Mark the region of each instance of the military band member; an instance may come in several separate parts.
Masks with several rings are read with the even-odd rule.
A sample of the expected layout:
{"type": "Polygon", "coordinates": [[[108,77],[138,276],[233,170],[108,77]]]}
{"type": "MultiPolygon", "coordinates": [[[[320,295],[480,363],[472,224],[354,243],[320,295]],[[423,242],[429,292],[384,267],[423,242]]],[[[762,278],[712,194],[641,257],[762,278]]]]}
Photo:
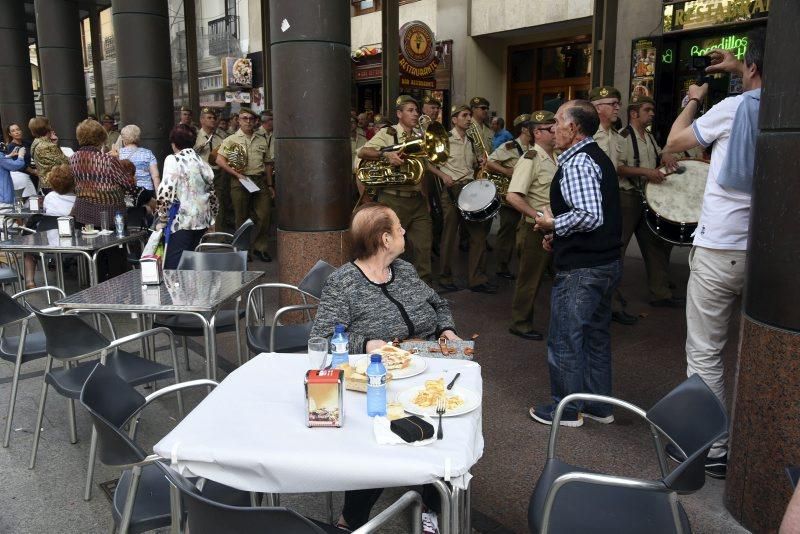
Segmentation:
{"type": "Polygon", "coordinates": [[[508,202],[522,214],[517,233],[517,246],[519,257],[518,273],[512,305],[512,322],[508,332],[529,340],[541,340],[544,336],[535,330],[533,325],[535,300],[542,277],[550,261],[550,255],[541,246],[542,234],[534,230],[536,211],[544,213],[549,207],[549,191],[552,180],[557,170],[557,161],[554,154],[555,142],[554,128],[555,122],[555,115],[548,111],[536,111],[531,114],[530,127],[534,142],[533,146],[515,166],[507,196],[508,202]]]}
{"type": "Polygon", "coordinates": [[[275,169],[274,138],[273,123],[273,113],[271,109],[267,109],[262,112],[260,118],[261,124],[256,132],[264,136],[267,142],[267,163],[266,170],[268,183],[276,184],[274,175],[275,169]]]}
{"type": "Polygon", "coordinates": [[[357,154],[360,149],[366,144],[367,140],[365,136],[359,131],[357,118],[350,117],[350,130],[351,150],[352,166],[353,172],[355,172],[359,161],[357,154]]]}
{"type": "MultiPolygon", "coordinates": [[[[442,240],[440,248],[440,272],[439,285],[446,290],[454,290],[458,289],[453,280],[452,266],[457,252],[457,234],[459,222],[461,218],[457,206],[457,199],[465,185],[472,181],[478,160],[472,142],[465,133],[472,120],[471,108],[463,104],[452,107],[451,114],[453,128],[449,133],[450,155],[446,162],[438,167],[430,166],[430,170],[440,178],[444,186],[440,198],[443,214],[443,223],[442,240]]],[[[490,283],[486,271],[486,242],[490,221],[482,222],[461,221],[469,232],[468,284],[471,291],[494,294],[498,287],[490,283]]]]}
{"type": "Polygon", "coordinates": [[[101,123],[107,134],[107,138],[104,144],[104,151],[107,152],[116,146],[120,137],[120,133],[116,128],[114,118],[108,114],[103,114],[101,123]]]}
{"type": "MultiPolygon", "coordinates": [[[[428,208],[426,194],[423,190],[424,181],[417,184],[406,184],[379,188],[377,200],[391,208],[397,215],[406,231],[406,239],[410,241],[414,265],[421,279],[430,285],[432,281],[431,266],[431,247],[432,223],[428,208]]],[[[358,157],[365,160],[377,161],[381,160],[395,167],[405,163],[399,153],[395,151],[381,153],[379,149],[401,143],[415,137],[414,130],[418,123],[419,112],[417,100],[407,95],[400,95],[396,100],[396,114],[398,121],[397,125],[381,128],[358,152],[358,157]]]]}
{"type": "Polygon", "coordinates": [[[199,118],[200,124],[194,149],[198,156],[210,164],[214,173],[214,190],[218,203],[218,210],[215,225],[217,231],[232,233],[235,229],[233,221],[233,211],[230,190],[230,175],[222,172],[217,164],[218,150],[223,140],[218,134],[216,113],[214,109],[206,107],[202,109],[199,118]]]}
{"type": "Polygon", "coordinates": [[[258,116],[249,108],[242,108],[239,113],[240,129],[222,142],[217,159],[217,163],[221,169],[231,175],[231,195],[236,227],[241,226],[248,217],[255,222],[253,234],[253,255],[265,262],[270,262],[271,258],[268,252],[268,236],[271,212],[271,201],[275,194],[274,184],[267,172],[269,161],[269,153],[266,138],[255,133],[258,116]],[[231,168],[225,155],[226,150],[235,144],[240,144],[245,147],[247,154],[247,161],[243,171],[239,172],[231,168]],[[247,178],[254,182],[261,189],[254,193],[248,192],[240,181],[247,178]]]}
{"type": "Polygon", "coordinates": [[[224,117],[225,116],[220,116],[218,120],[218,125],[216,129],[216,133],[221,139],[225,139],[229,135],[228,130],[229,123],[228,118],[224,117]]]}
{"type": "MultiPolygon", "coordinates": [[[[494,135],[494,131],[486,124],[489,115],[490,103],[485,97],[476,96],[470,100],[470,108],[472,115],[472,120],[478,124],[484,146],[487,152],[492,151],[492,143],[494,135]]],[[[478,158],[482,158],[484,154],[477,153],[478,158]]],[[[474,147],[479,151],[480,147],[474,147]]]]}
{"type": "MultiPolygon", "coordinates": [[[[593,138],[617,168],[622,137],[613,125],[618,118],[620,106],[621,93],[615,88],[610,86],[594,87],[589,94],[589,99],[597,111],[600,121],[600,125],[593,138]]],[[[626,302],[618,287],[612,298],[612,320],[625,325],[634,325],[638,319],[625,311],[626,302]]]]}
{"type": "MultiPolygon", "coordinates": [[[[487,164],[487,168],[492,171],[503,175],[509,180],[518,161],[531,148],[532,138],[529,121],[530,115],[524,114],[514,118],[513,127],[516,138],[501,145],[490,154],[487,164]]],[[[505,200],[499,211],[500,222],[496,242],[497,276],[508,279],[514,279],[514,275],[510,271],[509,264],[511,260],[515,245],[517,229],[521,214],[514,208],[506,204],[505,200]]]]}
{"type": "Polygon", "coordinates": [[[181,106],[179,113],[180,118],[179,119],[179,124],[184,124],[193,128],[197,127],[193,124],[192,111],[191,109],[185,106],[181,106]]]}
{"type": "Polygon", "coordinates": [[[423,99],[422,113],[427,116],[433,121],[441,122],[439,118],[440,111],[442,106],[441,101],[432,96],[425,96],[423,99]]]}
{"type": "Polygon", "coordinates": [[[618,158],[618,169],[622,223],[623,256],[631,237],[635,234],[645,264],[648,280],[650,304],[654,306],[669,307],[681,307],[686,303],[681,299],[675,299],[669,286],[669,261],[672,245],[661,239],[652,232],[645,221],[641,194],[646,182],[663,183],[666,177],[658,168],[662,162],[669,170],[674,170],[677,161],[674,155],[663,153],[653,137],[646,129],[652,123],[655,113],[655,104],[652,98],[644,96],[634,96],[628,108],[628,125],[621,133],[622,141],[618,158]]]}
{"type": "Polygon", "coordinates": [[[239,115],[237,112],[233,112],[230,116],[228,129],[227,130],[228,135],[231,135],[235,133],[239,130],[239,115]]]}

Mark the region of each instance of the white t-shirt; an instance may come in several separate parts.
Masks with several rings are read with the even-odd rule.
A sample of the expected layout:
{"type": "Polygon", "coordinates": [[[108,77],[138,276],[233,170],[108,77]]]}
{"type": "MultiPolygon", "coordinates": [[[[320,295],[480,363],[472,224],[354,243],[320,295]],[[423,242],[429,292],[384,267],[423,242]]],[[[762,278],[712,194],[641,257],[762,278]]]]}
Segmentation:
{"type": "Polygon", "coordinates": [[[75,203],[76,197],[74,193],[62,195],[55,192],[56,191],[52,191],[44,197],[43,205],[45,213],[52,216],[69,216],[75,203]]]}
{"type": "Polygon", "coordinates": [[[724,99],[695,121],[692,126],[697,141],[705,147],[713,145],[709,172],[704,193],[701,215],[694,237],[693,245],[714,249],[733,250],[746,250],[750,216],[751,195],[728,188],[724,188],[717,183],[717,178],[727,154],[732,124],[738,107],[743,97],[739,95],[724,99]]]}

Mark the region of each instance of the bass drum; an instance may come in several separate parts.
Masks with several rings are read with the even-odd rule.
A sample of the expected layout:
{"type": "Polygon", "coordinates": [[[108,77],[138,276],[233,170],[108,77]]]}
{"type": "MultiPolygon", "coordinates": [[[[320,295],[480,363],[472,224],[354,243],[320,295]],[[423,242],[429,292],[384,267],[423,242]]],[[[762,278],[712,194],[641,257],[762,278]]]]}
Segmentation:
{"type": "MultiPolygon", "coordinates": [[[[692,235],[697,227],[701,212],[704,193],[710,165],[703,160],[691,159],[678,161],[679,172],[669,174],[667,180],[660,184],[648,182],[644,188],[645,212],[645,219],[648,226],[657,236],[670,243],[680,246],[691,246],[693,239],[692,235]]],[[[667,172],[663,167],[659,170],[667,172]]]]}
{"type": "Polygon", "coordinates": [[[501,204],[501,200],[495,185],[489,180],[482,179],[473,181],[464,186],[459,195],[457,201],[457,207],[463,218],[468,221],[475,222],[482,222],[491,219],[499,211],[501,204]]]}

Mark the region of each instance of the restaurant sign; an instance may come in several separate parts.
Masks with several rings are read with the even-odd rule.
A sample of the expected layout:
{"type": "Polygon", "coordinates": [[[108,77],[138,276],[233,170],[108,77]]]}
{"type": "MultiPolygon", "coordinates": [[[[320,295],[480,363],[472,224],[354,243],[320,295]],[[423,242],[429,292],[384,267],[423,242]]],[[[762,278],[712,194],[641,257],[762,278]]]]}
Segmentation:
{"type": "Polygon", "coordinates": [[[692,1],[665,2],[663,9],[663,17],[664,33],[682,31],[747,21],[767,17],[770,7],[771,0],[690,0],[692,1]]]}
{"type": "Polygon", "coordinates": [[[409,21],[400,28],[400,50],[399,65],[401,73],[414,78],[433,78],[439,61],[436,52],[436,46],[433,32],[426,24],[420,21],[409,21]]]}

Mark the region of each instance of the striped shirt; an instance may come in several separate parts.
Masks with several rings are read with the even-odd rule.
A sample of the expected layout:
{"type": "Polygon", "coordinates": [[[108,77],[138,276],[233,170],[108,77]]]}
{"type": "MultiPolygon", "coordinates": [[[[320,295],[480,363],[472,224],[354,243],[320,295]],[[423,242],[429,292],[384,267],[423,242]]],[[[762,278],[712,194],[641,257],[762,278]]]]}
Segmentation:
{"type": "Polygon", "coordinates": [[[580,141],[563,152],[557,159],[562,170],[562,177],[560,181],[560,189],[566,203],[571,209],[567,212],[555,218],[555,235],[560,236],[567,236],[577,232],[589,232],[603,225],[602,199],[601,188],[602,173],[600,168],[587,153],[576,153],[590,143],[596,143],[591,136],[580,141]]]}

